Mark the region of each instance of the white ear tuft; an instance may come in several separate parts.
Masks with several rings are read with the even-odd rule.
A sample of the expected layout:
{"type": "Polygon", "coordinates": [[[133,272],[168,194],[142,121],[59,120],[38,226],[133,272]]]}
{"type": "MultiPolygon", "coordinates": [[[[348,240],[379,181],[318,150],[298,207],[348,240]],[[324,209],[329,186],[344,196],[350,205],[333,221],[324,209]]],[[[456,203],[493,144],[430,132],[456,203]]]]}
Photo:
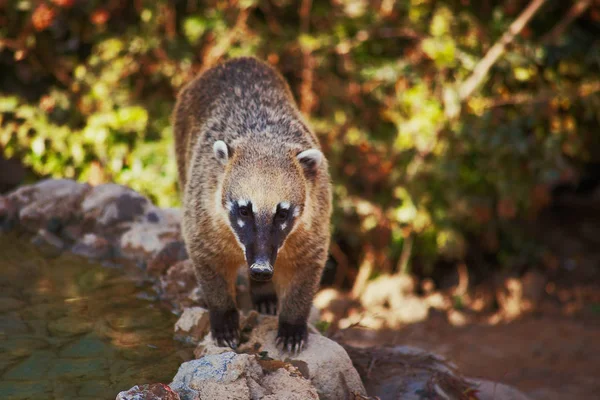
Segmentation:
{"type": "Polygon", "coordinates": [[[213,151],[216,158],[223,164],[227,164],[229,157],[229,150],[225,142],[220,140],[214,142],[213,149],[213,151]]]}
{"type": "Polygon", "coordinates": [[[316,149],[309,149],[298,153],[297,158],[304,169],[307,176],[312,177],[316,173],[318,168],[321,164],[324,158],[323,154],[320,150],[316,149]]]}

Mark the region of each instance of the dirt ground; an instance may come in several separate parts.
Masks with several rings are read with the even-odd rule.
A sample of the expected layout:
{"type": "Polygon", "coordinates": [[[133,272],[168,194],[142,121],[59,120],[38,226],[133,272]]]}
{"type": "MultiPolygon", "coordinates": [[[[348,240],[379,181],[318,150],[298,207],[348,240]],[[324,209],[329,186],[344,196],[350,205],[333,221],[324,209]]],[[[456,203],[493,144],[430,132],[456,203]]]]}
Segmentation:
{"type": "Polygon", "coordinates": [[[517,387],[534,399],[562,400],[573,399],[600,399],[600,314],[593,312],[571,316],[561,315],[558,309],[548,306],[545,310],[533,315],[529,315],[512,322],[493,325],[479,323],[458,327],[449,324],[445,316],[437,314],[420,323],[409,325],[397,331],[379,331],[355,328],[345,331],[341,338],[346,343],[357,346],[408,345],[420,347],[444,356],[455,363],[465,375],[501,382],[517,387]]]}

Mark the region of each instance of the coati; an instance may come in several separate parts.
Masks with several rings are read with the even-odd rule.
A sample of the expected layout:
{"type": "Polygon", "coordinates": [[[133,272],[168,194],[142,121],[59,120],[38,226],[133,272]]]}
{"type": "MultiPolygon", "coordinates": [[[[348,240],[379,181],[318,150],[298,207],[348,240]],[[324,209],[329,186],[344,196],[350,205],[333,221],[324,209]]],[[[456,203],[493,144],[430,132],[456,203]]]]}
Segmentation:
{"type": "Polygon", "coordinates": [[[272,313],[279,311],[277,341],[288,351],[300,351],[307,340],[307,318],[326,260],[330,234],[331,188],[328,165],[315,134],[309,129],[296,105],[288,84],[274,68],[254,58],[244,57],[230,60],[203,72],[180,91],[173,114],[176,153],[180,187],[183,191],[183,236],[209,309],[211,332],[218,345],[235,348],[239,342],[239,314],[235,301],[235,283],[239,266],[248,265],[254,306],[272,313]]]}

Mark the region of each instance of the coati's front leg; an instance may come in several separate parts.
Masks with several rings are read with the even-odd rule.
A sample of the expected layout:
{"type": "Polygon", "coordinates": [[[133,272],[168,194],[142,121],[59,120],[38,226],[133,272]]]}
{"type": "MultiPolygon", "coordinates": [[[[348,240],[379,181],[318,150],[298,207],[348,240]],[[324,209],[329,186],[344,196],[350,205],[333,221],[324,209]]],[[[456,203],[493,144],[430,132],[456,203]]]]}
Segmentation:
{"type": "Polygon", "coordinates": [[[250,293],[254,309],[263,314],[276,315],[277,313],[278,300],[273,281],[257,281],[250,279],[250,293]]]}
{"type": "Polygon", "coordinates": [[[214,340],[216,340],[218,346],[228,346],[235,349],[239,343],[239,314],[234,299],[234,295],[235,289],[234,282],[229,282],[230,278],[229,274],[224,274],[214,268],[207,265],[200,265],[196,267],[196,275],[202,287],[204,299],[209,311],[211,331],[214,340]]]}
{"type": "Polygon", "coordinates": [[[282,344],[284,350],[299,352],[304,346],[308,336],[307,321],[311,310],[312,302],[320,281],[322,267],[318,265],[304,265],[302,266],[294,266],[292,278],[285,282],[277,281],[276,284],[277,292],[281,298],[277,338],[277,344],[282,344]]]}

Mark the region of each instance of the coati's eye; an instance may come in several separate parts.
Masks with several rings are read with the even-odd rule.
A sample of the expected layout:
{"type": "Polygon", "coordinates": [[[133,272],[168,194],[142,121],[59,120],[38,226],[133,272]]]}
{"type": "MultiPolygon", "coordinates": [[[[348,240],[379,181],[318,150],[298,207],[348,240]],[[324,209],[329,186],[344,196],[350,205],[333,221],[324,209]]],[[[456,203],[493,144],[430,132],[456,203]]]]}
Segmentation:
{"type": "Polygon", "coordinates": [[[280,208],[276,213],[275,218],[277,221],[282,222],[288,219],[289,211],[286,209],[282,209],[280,208]]]}
{"type": "Polygon", "coordinates": [[[241,206],[238,208],[238,212],[241,217],[246,217],[250,216],[250,211],[249,207],[245,206],[241,206]]]}

